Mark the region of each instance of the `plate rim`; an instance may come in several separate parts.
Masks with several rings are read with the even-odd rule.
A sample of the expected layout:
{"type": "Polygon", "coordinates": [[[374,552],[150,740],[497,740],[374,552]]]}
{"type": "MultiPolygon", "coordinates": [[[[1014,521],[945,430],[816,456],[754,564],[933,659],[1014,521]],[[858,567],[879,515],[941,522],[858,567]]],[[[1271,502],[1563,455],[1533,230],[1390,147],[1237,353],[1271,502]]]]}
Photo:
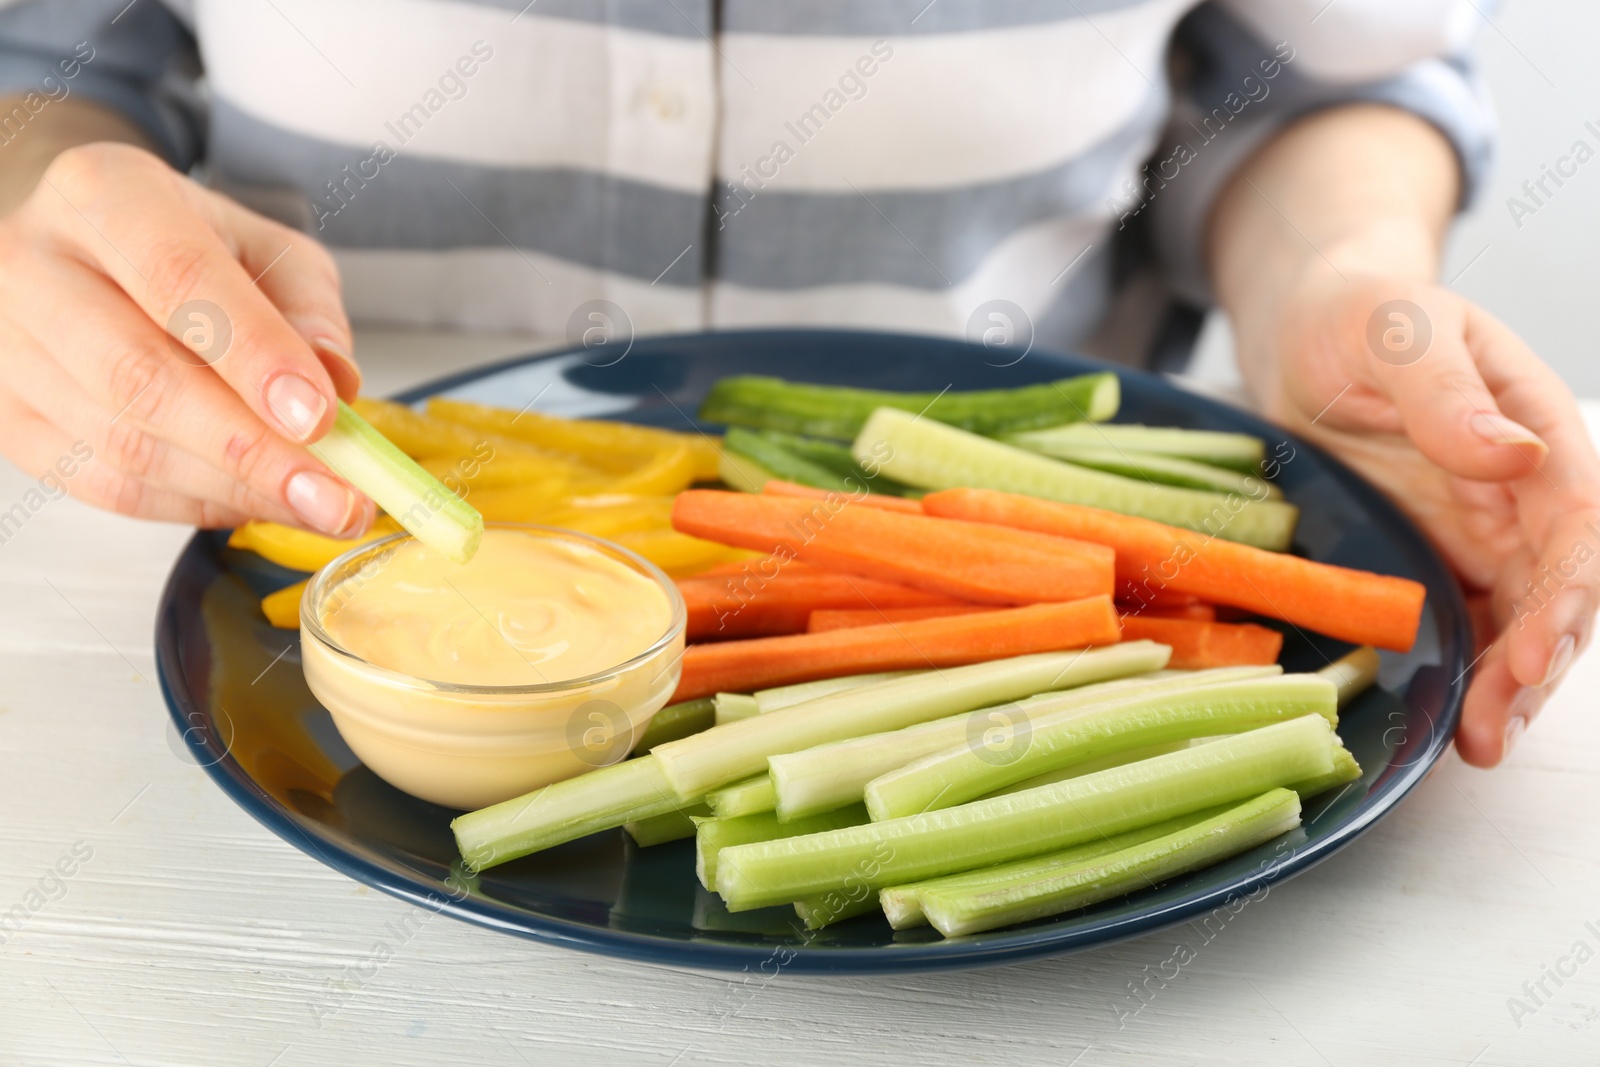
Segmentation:
{"type": "MultiPolygon", "coordinates": [[[[158,602],[154,634],[158,683],[177,733],[198,764],[231,800],[274,834],[334,870],[396,898],[484,928],[548,944],[663,966],[716,970],[748,970],[778,959],[778,969],[795,972],[864,974],[975,968],[1085,950],[1149,934],[1207,913],[1310,870],[1343,849],[1400,805],[1433,768],[1452,742],[1471,672],[1464,653],[1470,639],[1464,595],[1456,578],[1413,521],[1371,483],[1321,447],[1250,412],[1184,389],[1161,375],[1072,354],[1039,351],[1042,357],[1143,377],[1254,426],[1303,447],[1343,480],[1368,511],[1384,512],[1446,578],[1450,604],[1434,607],[1441,621],[1455,620],[1455,633],[1440,632],[1442,655],[1455,645],[1460,671],[1444,695],[1444,707],[1421,754],[1390,777],[1355,817],[1314,842],[1305,842],[1253,872],[1190,894],[1162,908],[1053,931],[1050,925],[926,943],[864,947],[754,944],[668,938],[520,911],[513,920],[507,908],[469,896],[458,900],[395,867],[387,866],[325,837],[259,786],[210,729],[195,730],[195,713],[209,720],[202,703],[173,683],[183,678],[175,628],[167,623],[177,608],[181,569],[218,532],[197,530],[173,561],[158,602]]],[[[760,341],[777,335],[970,346],[959,339],[881,331],[799,327],[662,334],[639,339],[633,344],[760,341]]],[[[512,357],[438,378],[393,395],[396,401],[408,403],[526,365],[584,352],[571,346],[512,357]]]]}

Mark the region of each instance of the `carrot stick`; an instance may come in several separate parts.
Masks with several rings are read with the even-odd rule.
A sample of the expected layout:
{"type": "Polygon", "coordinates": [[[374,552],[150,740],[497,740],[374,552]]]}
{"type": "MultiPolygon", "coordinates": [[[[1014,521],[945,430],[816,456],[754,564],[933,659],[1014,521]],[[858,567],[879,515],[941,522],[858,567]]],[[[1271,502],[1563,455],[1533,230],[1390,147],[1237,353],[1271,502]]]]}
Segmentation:
{"type": "Polygon", "coordinates": [[[890,581],[973,602],[995,604],[1057,602],[1110,593],[1114,580],[1114,553],[1108,548],[1021,530],[852,506],[847,498],[822,500],[708,490],[688,490],[677,496],[672,513],[673,526],[683,533],[821,566],[829,570],[890,581]]]}
{"type": "Polygon", "coordinates": [[[888,623],[899,623],[982,612],[992,610],[989,605],[949,604],[951,605],[871,609],[825,609],[812,611],[805,629],[809,634],[888,623]]]}
{"type": "MultiPolygon", "coordinates": [[[[989,610],[986,605],[952,603],[948,605],[859,609],[821,609],[811,612],[804,632],[817,633],[892,622],[896,623],[966,614],[989,610]]],[[[1212,605],[1196,603],[1181,607],[1143,608],[1117,603],[1115,607],[1125,622],[1130,618],[1177,620],[1192,622],[1216,622],[1216,610],[1212,605]]]]}
{"type": "MultiPolygon", "coordinates": [[[[771,561],[774,557],[770,555],[753,559],[731,561],[713,566],[692,576],[696,578],[725,577],[730,576],[743,577],[749,574],[770,574],[771,561]]],[[[785,573],[792,574],[808,573],[813,574],[828,573],[821,568],[804,564],[796,560],[780,561],[775,565],[782,568],[785,573]]]]}
{"type": "Polygon", "coordinates": [[[1143,605],[1117,600],[1116,606],[1119,613],[1145,618],[1176,619],[1195,621],[1217,621],[1218,617],[1217,609],[1214,605],[1198,602],[1176,606],[1165,606],[1143,605]]]}
{"type": "Polygon", "coordinates": [[[1108,545],[1115,549],[1119,598],[1140,603],[1149,589],[1193,594],[1208,602],[1242,608],[1354,643],[1406,651],[1413,646],[1420,623],[1426,588],[1414,581],[1315,562],[1286,554],[1271,552],[1142,519],[1103,510],[978,489],[957,489],[928,494],[922,505],[930,514],[1046,533],[1108,545]]]}
{"type": "Polygon", "coordinates": [[[857,609],[876,615],[876,609],[958,605],[954,599],[902,585],[869,578],[826,572],[792,563],[780,564],[770,557],[762,561],[753,561],[734,574],[685,578],[677,583],[688,610],[686,636],[689,641],[727,637],[749,637],[805,632],[810,615],[818,609],[857,609]]]}
{"type": "Polygon", "coordinates": [[[778,479],[771,479],[762,485],[762,493],[767,494],[821,500],[826,500],[831,494],[863,505],[913,514],[923,514],[918,501],[881,494],[868,493],[859,496],[847,497],[839,492],[778,479]]]}
{"type": "Polygon", "coordinates": [[[672,702],[695,699],[719,692],[738,692],[859,673],[949,667],[1033,653],[1115,643],[1121,633],[1108,596],[1097,596],[1070,602],[1001,609],[966,615],[805,634],[691,645],[683,655],[681,680],[672,702]]]}
{"type": "Polygon", "coordinates": [[[1129,593],[1129,603],[1147,608],[1179,609],[1203,603],[1200,598],[1192,594],[1179,592],[1170,588],[1139,590],[1137,598],[1132,598],[1132,589],[1119,589],[1119,593],[1129,593]]]}
{"type": "Polygon", "coordinates": [[[1282,646],[1282,635],[1277,631],[1255,624],[1236,624],[1208,621],[1123,615],[1121,619],[1124,640],[1150,640],[1171,646],[1174,651],[1167,667],[1183,670],[1230,666],[1269,665],[1276,662],[1282,646]]]}

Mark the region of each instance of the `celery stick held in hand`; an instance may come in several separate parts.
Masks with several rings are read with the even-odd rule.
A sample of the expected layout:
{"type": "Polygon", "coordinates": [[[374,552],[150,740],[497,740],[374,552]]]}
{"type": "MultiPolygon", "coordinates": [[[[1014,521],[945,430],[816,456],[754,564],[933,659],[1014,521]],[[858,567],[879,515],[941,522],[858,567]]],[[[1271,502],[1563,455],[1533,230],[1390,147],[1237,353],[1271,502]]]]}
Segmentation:
{"type": "MultiPolygon", "coordinates": [[[[313,452],[359,385],[348,318],[618,341],[638,332],[760,324],[840,324],[1015,342],[974,356],[1003,367],[1037,348],[1072,349],[1100,320],[1116,244],[1138,231],[1147,269],[1193,300],[1215,299],[1231,315],[1248,384],[1260,409],[1347,460],[1419,519],[1478,601],[1482,648],[1457,743],[1469,763],[1499,763],[1591,633],[1600,571],[1569,562],[1600,511],[1600,467],[1566,387],[1502,323],[1437,284],[1439,249],[1452,213],[1484,183],[1490,126],[1459,28],[1479,22],[1466,5],[1346,5],[1256,0],[1133,7],[1121,13],[1116,47],[1073,5],[939,5],[724,4],[713,29],[694,35],[634,8],[609,9],[600,21],[539,4],[489,34],[478,6],[422,0],[428,19],[351,18],[318,27],[317,42],[281,31],[281,12],[219,4],[191,26],[160,4],[17,2],[0,9],[0,71],[26,90],[0,100],[9,135],[0,185],[0,452],[92,504],[140,517],[224,528],[257,517],[349,539],[373,522],[374,506],[313,452]],[[596,90],[595,72],[613,70],[618,40],[649,82],[620,95],[596,90]],[[365,55],[380,21],[388,46],[368,75],[347,81],[327,57],[365,55]],[[1528,582],[1565,563],[1562,590],[1540,610],[1519,600],[1528,582]],[[207,94],[172,91],[176,71],[206,78],[207,94]],[[1169,124],[1156,99],[1200,120],[1169,124]],[[293,87],[255,70],[297,70],[293,87]],[[729,65],[721,78],[669,76],[729,65]],[[1145,170],[1126,146],[1153,146],[1145,170]]],[[[1166,473],[1204,483],[1226,478],[1180,457],[1166,473]]],[[[1045,440],[1093,465],[1096,441],[1045,440]]]]}

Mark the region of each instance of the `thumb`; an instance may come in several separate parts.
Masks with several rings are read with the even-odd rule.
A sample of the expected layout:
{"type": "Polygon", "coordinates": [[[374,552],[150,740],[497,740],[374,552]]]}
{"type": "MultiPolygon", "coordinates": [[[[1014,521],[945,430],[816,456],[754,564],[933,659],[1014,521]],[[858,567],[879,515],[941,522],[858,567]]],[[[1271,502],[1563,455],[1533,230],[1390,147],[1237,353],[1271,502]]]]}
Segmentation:
{"type": "Polygon", "coordinates": [[[1534,431],[1505,415],[1479,370],[1477,355],[1469,347],[1464,316],[1457,298],[1445,293],[1446,300],[1430,301],[1431,308],[1412,300],[1389,300],[1378,306],[1367,325],[1368,366],[1375,384],[1395,406],[1407,434],[1423,455],[1447,472],[1472,480],[1505,481],[1525,476],[1543,462],[1549,447],[1534,431]]]}

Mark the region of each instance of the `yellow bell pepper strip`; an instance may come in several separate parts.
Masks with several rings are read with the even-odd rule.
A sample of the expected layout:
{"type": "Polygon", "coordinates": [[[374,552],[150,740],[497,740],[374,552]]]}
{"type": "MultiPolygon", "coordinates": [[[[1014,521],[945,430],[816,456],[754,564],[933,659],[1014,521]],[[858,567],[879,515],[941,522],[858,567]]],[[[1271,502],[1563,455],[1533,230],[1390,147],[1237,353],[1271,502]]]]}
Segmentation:
{"type": "Polygon", "coordinates": [[[723,563],[755,558],[759,555],[686,535],[670,529],[662,529],[618,534],[611,539],[655,564],[673,578],[687,577],[723,563]]]}
{"type": "Polygon", "coordinates": [[[430,399],[427,412],[432,416],[515,438],[547,448],[587,458],[600,465],[599,456],[612,455],[629,465],[636,463],[639,455],[658,452],[677,443],[689,448],[692,480],[716,480],[720,445],[715,438],[698,432],[686,433],[613,421],[569,419],[525,410],[516,411],[437,397],[430,399]]]}
{"type": "Polygon", "coordinates": [[[370,397],[359,397],[350,404],[354,410],[409,455],[418,459],[441,455],[451,456],[470,455],[484,436],[467,427],[428,417],[403,404],[370,397]]]}
{"type": "Polygon", "coordinates": [[[689,445],[694,469],[694,482],[711,482],[717,480],[722,449],[720,439],[710,435],[698,434],[684,434],[684,438],[689,445]]]}
{"type": "Polygon", "coordinates": [[[300,602],[310,579],[305,579],[267,595],[261,602],[262,611],[271,625],[281,629],[300,629],[300,602]]]}
{"type": "Polygon", "coordinates": [[[252,551],[273,563],[295,570],[314,572],[350,549],[399,531],[401,527],[389,517],[380,515],[366,534],[360,538],[341,540],[271,522],[252,520],[232,530],[227,547],[252,551]]]}
{"type": "MultiPolygon", "coordinates": [[[[564,463],[552,463],[539,459],[532,460],[518,456],[507,457],[490,452],[490,459],[481,462],[471,457],[432,456],[418,461],[421,466],[454,492],[465,497],[484,489],[524,489],[551,500],[564,500],[576,493],[571,466],[564,463]]],[[[578,482],[579,487],[587,487],[592,480],[585,476],[578,482]]]]}
{"type": "MultiPolygon", "coordinates": [[[[423,464],[448,469],[456,461],[468,472],[475,466],[486,472],[498,470],[560,471],[577,481],[606,478],[607,471],[560,450],[545,448],[513,436],[483,430],[471,425],[423,414],[392,401],[361,397],[350,406],[406,453],[423,464]]],[[[514,480],[517,475],[509,473],[502,476],[503,480],[514,480]]]]}
{"type": "Polygon", "coordinates": [[[669,444],[648,456],[633,469],[615,474],[605,483],[606,491],[642,495],[670,495],[687,488],[695,477],[693,458],[687,445],[683,441],[669,444]]]}
{"type": "Polygon", "coordinates": [[[638,496],[610,494],[609,495],[574,499],[540,519],[543,523],[611,539],[627,533],[667,530],[671,528],[670,517],[674,498],[670,496],[638,496]]]}
{"type": "Polygon", "coordinates": [[[470,489],[470,500],[488,522],[552,524],[548,521],[550,515],[563,509],[569,499],[570,486],[560,482],[532,482],[519,485],[494,485],[470,489]]]}

